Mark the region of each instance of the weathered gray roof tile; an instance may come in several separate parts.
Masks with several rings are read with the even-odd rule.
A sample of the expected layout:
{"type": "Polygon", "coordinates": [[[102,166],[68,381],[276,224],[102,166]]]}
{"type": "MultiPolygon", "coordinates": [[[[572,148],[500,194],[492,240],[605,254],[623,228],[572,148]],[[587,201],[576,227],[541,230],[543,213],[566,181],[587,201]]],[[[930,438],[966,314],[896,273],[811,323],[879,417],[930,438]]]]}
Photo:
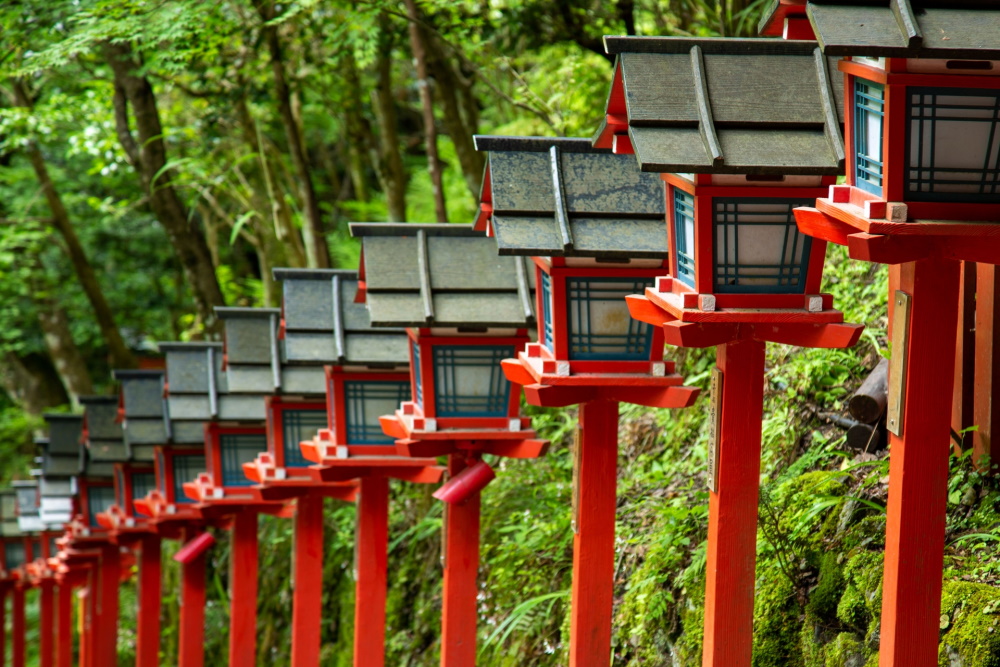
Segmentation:
{"type": "Polygon", "coordinates": [[[607,52],[617,54],[616,81],[623,85],[629,136],[642,171],[667,172],[816,174],[838,174],[843,172],[844,152],[840,125],[842,121],[842,75],[820,51],[816,42],[757,39],[606,37],[607,52]]]}
{"type": "Polygon", "coordinates": [[[506,327],[524,327],[534,322],[529,273],[523,259],[497,256],[494,241],[474,230],[471,225],[438,224],[434,225],[379,223],[353,223],[351,229],[353,234],[362,238],[367,304],[373,326],[506,327]]]}
{"type": "Polygon", "coordinates": [[[500,254],[603,257],[666,257],[664,185],[657,175],[640,172],[632,156],[612,154],[609,150],[593,148],[589,139],[476,136],[477,149],[489,151],[489,160],[482,198],[483,204],[492,207],[492,223],[500,254]]]}

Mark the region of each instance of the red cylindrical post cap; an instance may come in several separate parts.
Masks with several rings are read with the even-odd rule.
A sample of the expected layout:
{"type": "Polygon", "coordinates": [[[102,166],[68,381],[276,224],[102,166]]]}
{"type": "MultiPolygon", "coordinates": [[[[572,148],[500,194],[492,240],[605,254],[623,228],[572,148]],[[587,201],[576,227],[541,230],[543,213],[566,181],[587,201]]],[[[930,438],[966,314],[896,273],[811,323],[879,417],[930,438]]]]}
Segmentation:
{"type": "Polygon", "coordinates": [[[189,541],[173,556],[174,560],[183,564],[188,564],[195,560],[214,544],[216,540],[210,532],[204,532],[189,541]]]}
{"type": "Polygon", "coordinates": [[[432,496],[450,504],[460,504],[480,491],[491,481],[495,478],[495,471],[484,461],[480,461],[465,469],[441,486],[432,496]]]}

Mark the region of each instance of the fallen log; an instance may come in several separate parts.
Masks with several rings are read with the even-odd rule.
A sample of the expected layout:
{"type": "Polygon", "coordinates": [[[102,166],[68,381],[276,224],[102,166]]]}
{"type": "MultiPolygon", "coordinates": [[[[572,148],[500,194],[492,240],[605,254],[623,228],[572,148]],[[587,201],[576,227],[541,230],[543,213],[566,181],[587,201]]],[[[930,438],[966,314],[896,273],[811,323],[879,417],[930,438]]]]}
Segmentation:
{"type": "Polygon", "coordinates": [[[888,360],[883,358],[872,371],[849,401],[848,409],[852,417],[857,421],[863,424],[875,424],[885,411],[888,399],[888,360]]]}

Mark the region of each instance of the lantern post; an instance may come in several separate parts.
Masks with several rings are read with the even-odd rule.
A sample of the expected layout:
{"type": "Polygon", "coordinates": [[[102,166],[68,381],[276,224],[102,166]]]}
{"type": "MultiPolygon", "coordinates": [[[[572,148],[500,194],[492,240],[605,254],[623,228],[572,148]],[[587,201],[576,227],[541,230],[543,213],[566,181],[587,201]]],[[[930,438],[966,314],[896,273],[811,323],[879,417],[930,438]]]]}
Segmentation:
{"type": "MultiPolygon", "coordinates": [[[[161,342],[158,347],[165,356],[165,373],[160,379],[160,387],[164,440],[153,448],[155,488],[143,498],[133,498],[134,511],[147,517],[147,523],[161,539],[176,539],[188,546],[207,535],[206,528],[213,524],[184,492],[183,485],[192,481],[206,469],[204,430],[205,422],[217,418],[220,408],[220,396],[226,385],[222,366],[222,346],[218,343],[173,343],[161,342]]],[[[206,556],[205,550],[199,550],[181,560],[181,587],[179,608],[178,667],[204,667],[204,651],[206,556]]],[[[154,412],[151,387],[144,382],[132,386],[145,414],[154,412]]],[[[142,432],[149,428],[149,440],[158,436],[158,430],[152,422],[156,416],[142,417],[142,432]]],[[[124,394],[127,411],[131,394],[124,394]]],[[[145,447],[149,443],[134,443],[145,447]]]]}
{"type": "MultiPolygon", "coordinates": [[[[354,664],[375,667],[384,664],[386,575],[390,478],[419,483],[437,483],[445,470],[436,465],[436,459],[398,456],[394,440],[382,432],[378,417],[394,410],[410,396],[407,337],[403,329],[372,329],[365,304],[356,302],[359,284],[356,271],[277,269],[274,277],[282,281],[284,294],[282,328],[285,358],[291,361],[323,360],[324,427],[308,438],[295,442],[305,460],[318,464],[303,469],[316,484],[344,483],[347,479],[358,485],[354,664]]],[[[321,552],[322,524],[297,515],[296,548],[304,550],[296,556],[295,591],[301,618],[317,617],[316,623],[293,623],[293,664],[316,665],[319,653],[319,588],[305,583],[321,577],[322,559],[310,555],[321,552]],[[300,532],[308,531],[309,539],[299,539],[300,532]]],[[[259,465],[256,474],[265,475],[267,469],[259,465]]],[[[293,443],[286,437],[285,448],[293,443]]]]}
{"type": "MultiPolygon", "coordinates": [[[[992,4],[963,7],[893,0],[889,3],[806,3],[806,13],[825,57],[842,58],[837,66],[844,75],[847,184],[832,186],[812,204],[795,210],[799,229],[813,237],[847,246],[851,258],[890,265],[889,321],[892,344],[887,425],[890,435],[890,468],[880,656],[881,667],[924,667],[937,663],[952,396],[927,388],[953,386],[959,299],[960,262],[979,262],[977,317],[992,309],[993,266],[1000,262],[1000,225],[995,224],[1000,208],[995,166],[1000,80],[995,74],[1000,56],[1000,10],[992,4]]],[[[992,385],[992,339],[992,321],[977,322],[977,351],[976,380],[992,385]]],[[[974,401],[992,410],[992,392],[978,387],[974,401]]],[[[981,434],[974,440],[976,456],[990,453],[981,434]]]]}
{"type": "Polygon", "coordinates": [[[167,442],[169,426],[165,413],[163,370],[115,370],[112,376],[121,383],[118,419],[122,426],[124,440],[130,461],[126,463],[116,463],[114,467],[115,502],[104,512],[98,515],[98,521],[109,530],[115,543],[139,554],[136,650],[136,667],[156,667],[159,663],[160,639],[160,614],[162,601],[161,570],[161,539],[149,516],[136,506],[136,501],[143,499],[157,487],[154,464],[154,446],[167,442]]]}
{"type": "Polygon", "coordinates": [[[819,293],[826,245],[798,233],[792,211],[833,184],[844,162],[835,90],[828,64],[814,42],[765,40],[607,37],[606,48],[618,57],[604,121],[595,143],[635,157],[642,171],[660,172],[666,184],[667,221],[672,272],[627,301],[633,317],[663,329],[667,344],[683,347],[717,347],[717,365],[712,377],[712,404],[709,408],[709,520],[703,665],[707,667],[748,667],[751,660],[765,343],[772,342],[808,347],[843,348],[856,343],[863,327],[844,323],[842,313],[833,309],[832,296],[819,293]]]}
{"type": "Polygon", "coordinates": [[[632,159],[593,147],[589,139],[479,136],[475,138],[477,149],[490,152],[476,226],[495,238],[500,254],[530,257],[536,286],[539,339],[502,364],[508,380],[523,386],[528,402],[545,407],[580,404],[580,434],[575,453],[574,498],[574,553],[569,658],[571,666],[609,663],[611,652],[618,420],[618,405],[621,401],[656,407],[687,407],[695,400],[697,389],[685,387],[672,362],[664,361],[662,330],[630,319],[624,296],[642,290],[666,270],[667,240],[663,225],[664,208],[663,183],[656,175],[641,173],[632,159]]]}
{"type": "MultiPolygon", "coordinates": [[[[0,565],[0,618],[0,660],[0,664],[6,664],[7,647],[6,618],[7,601],[8,595],[12,601],[11,611],[12,619],[18,616],[17,604],[19,599],[15,592],[26,559],[24,539],[19,527],[17,517],[17,502],[16,491],[12,488],[0,489],[0,565]]],[[[14,647],[20,642],[15,635],[16,630],[12,628],[10,646],[12,664],[17,665],[17,652],[14,647]]],[[[19,665],[24,666],[23,648],[19,665]]]]}
{"type": "Polygon", "coordinates": [[[231,529],[229,667],[252,666],[256,664],[258,552],[258,513],[281,513],[285,503],[261,500],[252,488],[253,482],[244,475],[243,465],[267,450],[265,397],[267,381],[279,386],[281,371],[277,348],[278,309],[216,308],[225,325],[223,374],[218,377],[226,389],[218,394],[217,420],[204,423],[204,438],[207,469],[190,482],[184,484],[184,491],[205,517],[227,525],[231,529]]]}
{"type": "Polygon", "coordinates": [[[444,523],[444,585],[442,619],[441,664],[446,667],[474,664],[476,656],[480,491],[493,476],[482,455],[533,459],[545,453],[548,442],[537,439],[528,419],[520,417],[518,389],[504,377],[499,363],[528,341],[528,327],[535,323],[531,294],[533,275],[522,258],[497,257],[493,242],[466,224],[352,224],[350,228],[363,242],[360,278],[373,327],[406,327],[410,354],[411,401],[404,401],[393,414],[380,417],[383,432],[395,439],[399,455],[421,457],[448,455],[449,482],[435,494],[447,502],[444,523]]]}

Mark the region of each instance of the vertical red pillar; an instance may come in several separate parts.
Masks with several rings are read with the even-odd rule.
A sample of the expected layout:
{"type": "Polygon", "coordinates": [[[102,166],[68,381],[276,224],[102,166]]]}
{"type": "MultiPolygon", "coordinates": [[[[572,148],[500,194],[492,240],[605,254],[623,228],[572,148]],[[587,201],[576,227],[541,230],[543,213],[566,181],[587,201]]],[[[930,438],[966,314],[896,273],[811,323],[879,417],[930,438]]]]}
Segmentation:
{"type": "Polygon", "coordinates": [[[57,616],[56,631],[57,635],[56,648],[56,667],[72,667],[73,657],[72,649],[73,645],[72,639],[73,635],[72,618],[73,588],[67,577],[57,588],[57,616]]]}
{"type": "Polygon", "coordinates": [[[40,667],[54,667],[55,661],[55,645],[54,586],[54,581],[46,580],[39,583],[39,653],[40,667]]]}
{"type": "Polygon", "coordinates": [[[155,535],[147,535],[141,539],[138,581],[138,597],[136,659],[136,667],[159,667],[161,594],[161,539],[155,535]]]}
{"type": "Polygon", "coordinates": [[[6,612],[7,608],[8,592],[8,588],[4,585],[0,585],[0,665],[7,665],[6,654],[7,643],[6,640],[7,634],[7,616],[6,612]]]}
{"type": "Polygon", "coordinates": [[[297,500],[295,520],[294,588],[293,595],[291,664],[304,667],[318,667],[321,643],[323,556],[323,497],[306,495],[297,500]]]}
{"type": "MultiPolygon", "coordinates": [[[[441,667],[466,667],[475,664],[477,625],[477,577],[479,561],[480,494],[476,493],[462,503],[446,505],[444,529],[444,560],[441,659],[441,667]]],[[[452,478],[466,467],[464,454],[450,454],[448,458],[448,473],[452,478]]]]}
{"type": "Polygon", "coordinates": [[[383,477],[363,477],[360,481],[360,493],[357,510],[357,545],[354,653],[354,667],[381,667],[384,663],[385,643],[388,519],[388,480],[383,477]]]}
{"type": "Polygon", "coordinates": [[[256,667],[257,596],[258,588],[258,519],[256,511],[244,510],[235,515],[233,523],[230,580],[230,598],[231,608],[230,617],[229,662],[230,667],[256,667]]]}
{"type": "MultiPolygon", "coordinates": [[[[204,667],[204,634],[206,593],[205,589],[206,569],[206,554],[202,553],[191,561],[182,565],[182,589],[180,606],[178,667],[204,667]]],[[[189,527],[184,530],[185,543],[196,537],[203,531],[195,527],[189,527]]]]}
{"type": "Polygon", "coordinates": [[[707,557],[703,667],[750,667],[752,651],[753,617],[763,398],[765,343],[753,340],[740,340],[720,346],[717,351],[717,367],[722,372],[720,401],[721,411],[716,438],[716,490],[709,493],[709,524],[707,557]]]}
{"type": "Polygon", "coordinates": [[[107,545],[101,548],[97,595],[97,616],[92,621],[94,639],[93,656],[95,667],[117,664],[117,640],[120,570],[120,553],[118,545],[107,545]]]}
{"type": "Polygon", "coordinates": [[[580,405],[574,476],[574,532],[569,667],[607,667],[611,661],[611,631],[614,578],[614,548],[618,438],[618,402],[594,401],[580,405]]]}
{"type": "Polygon", "coordinates": [[[977,263],[962,261],[961,265],[960,280],[960,294],[957,320],[956,359],[954,378],[952,409],[952,430],[959,435],[959,441],[952,441],[957,455],[973,443],[973,433],[960,434],[962,430],[976,423],[973,410],[976,381],[976,341],[977,335],[976,316],[977,263]]]}
{"type": "MultiPolygon", "coordinates": [[[[911,297],[908,347],[893,354],[907,354],[901,436],[891,435],[889,485],[880,652],[880,667],[933,667],[937,664],[947,492],[950,412],[947,408],[950,397],[938,389],[951,386],[954,375],[954,355],[942,352],[955,349],[955,327],[940,324],[956,320],[959,271],[957,261],[928,259],[901,266],[899,289],[911,297]]],[[[890,293],[890,301],[895,305],[894,293],[890,293]]]]}
{"type": "Polygon", "coordinates": [[[25,667],[25,594],[24,589],[19,586],[15,586],[13,590],[12,601],[12,625],[11,629],[12,649],[12,667],[25,667]]]}
{"type": "Polygon", "coordinates": [[[94,615],[95,584],[96,580],[95,567],[90,566],[85,577],[86,584],[83,589],[79,592],[77,600],[78,604],[77,609],[79,644],[79,662],[81,667],[92,667],[92,661],[91,657],[93,644],[92,629],[92,619],[94,615]]]}

